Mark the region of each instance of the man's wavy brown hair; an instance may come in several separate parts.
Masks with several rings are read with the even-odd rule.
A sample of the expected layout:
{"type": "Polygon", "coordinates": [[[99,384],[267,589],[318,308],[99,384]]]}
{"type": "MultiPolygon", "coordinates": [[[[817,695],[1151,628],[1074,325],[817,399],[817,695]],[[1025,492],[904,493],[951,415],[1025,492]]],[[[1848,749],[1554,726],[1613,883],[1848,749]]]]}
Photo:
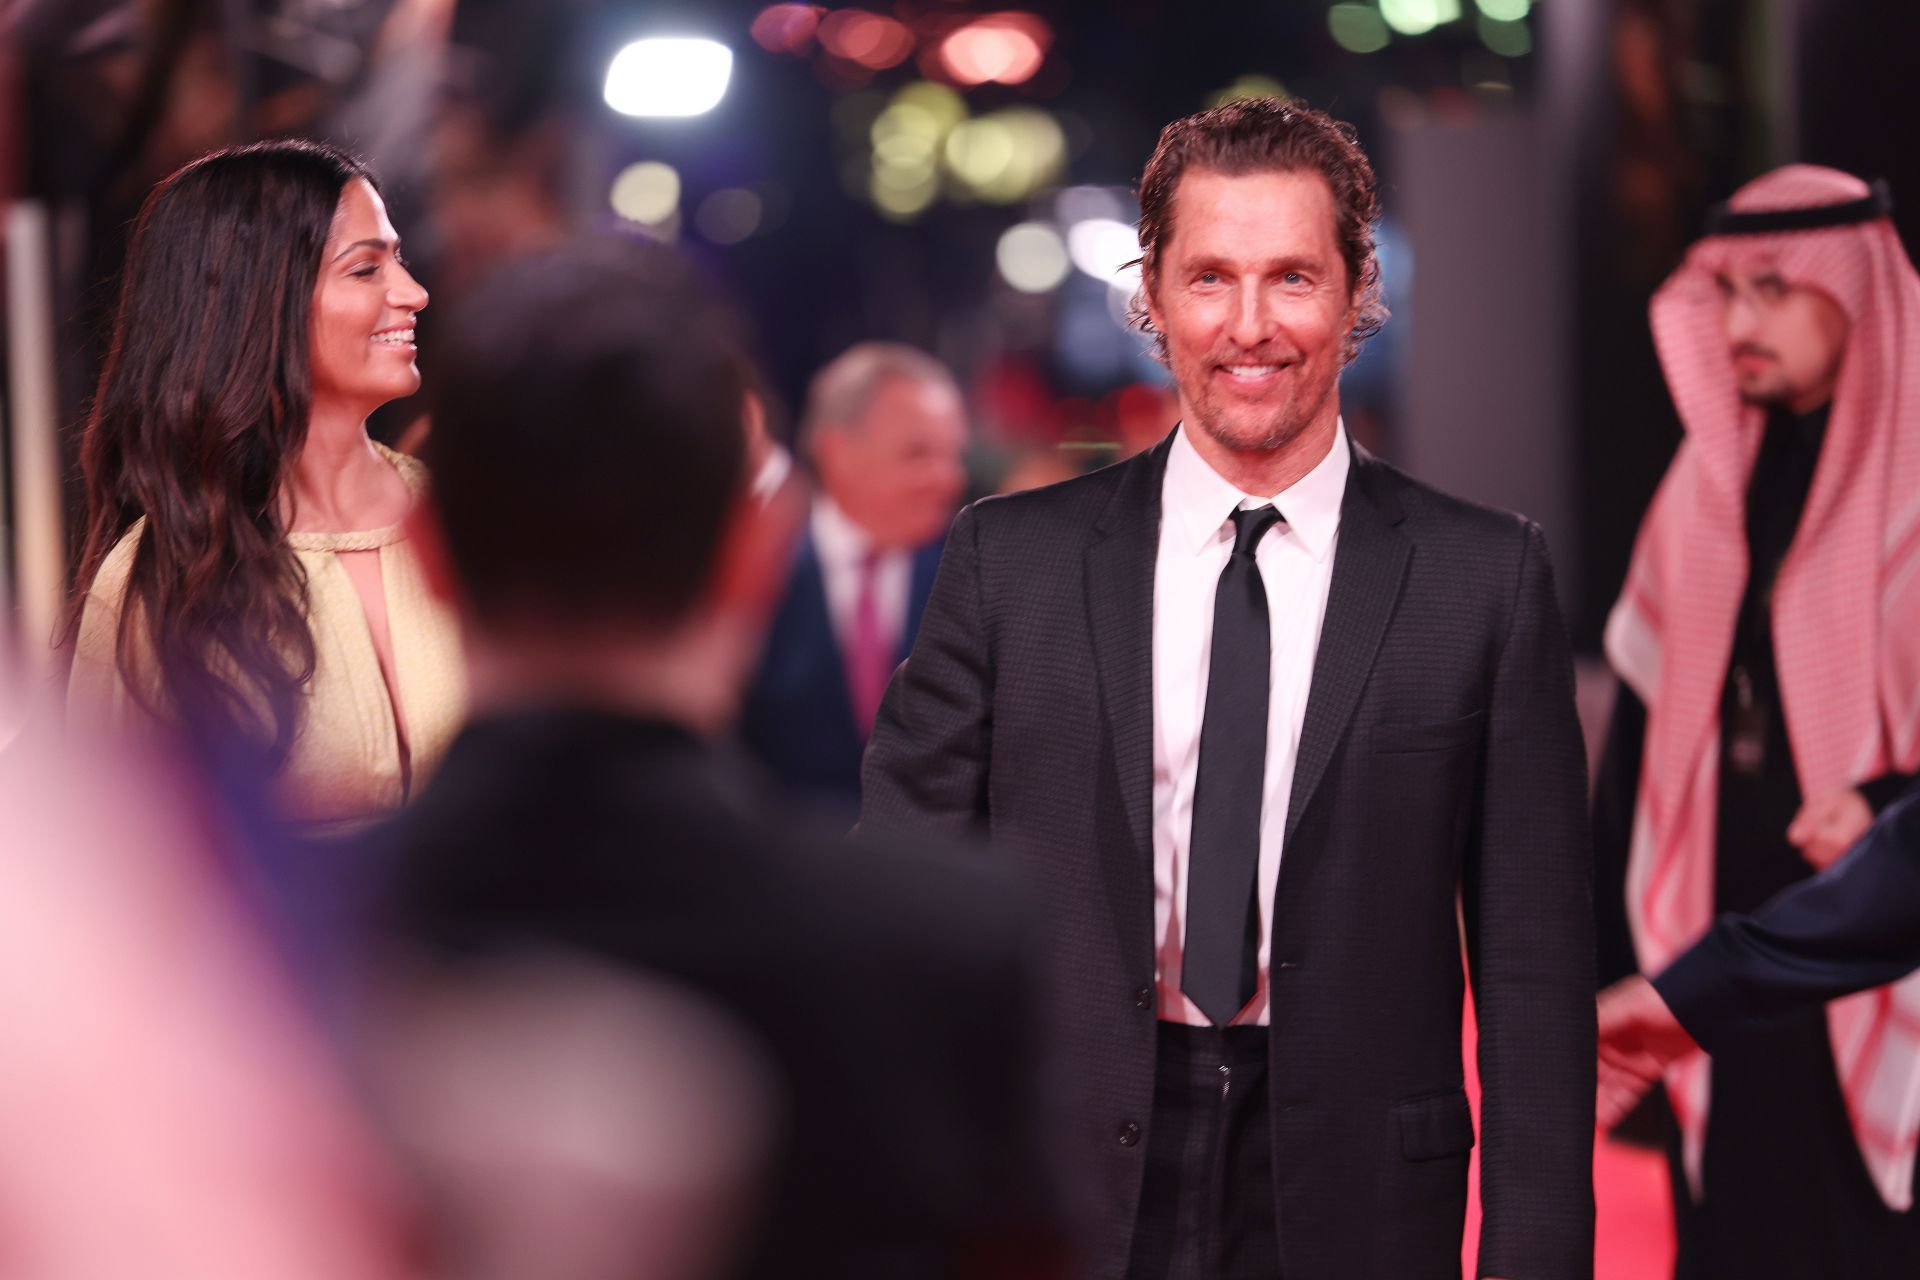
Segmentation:
{"type": "Polygon", "coordinates": [[[1344,357],[1349,362],[1388,318],[1375,247],[1375,231],[1380,212],[1375,174],[1350,125],[1298,103],[1272,98],[1236,100],[1172,122],[1163,129],[1139,185],[1142,283],[1128,310],[1134,325],[1154,338],[1153,355],[1164,364],[1167,358],[1166,338],[1153,328],[1146,302],[1158,284],[1159,255],[1172,236],[1174,200],[1181,177],[1192,167],[1233,175],[1265,172],[1316,172],[1326,180],[1334,198],[1336,239],[1344,259],[1355,304],[1353,324],[1346,338],[1344,357]]]}

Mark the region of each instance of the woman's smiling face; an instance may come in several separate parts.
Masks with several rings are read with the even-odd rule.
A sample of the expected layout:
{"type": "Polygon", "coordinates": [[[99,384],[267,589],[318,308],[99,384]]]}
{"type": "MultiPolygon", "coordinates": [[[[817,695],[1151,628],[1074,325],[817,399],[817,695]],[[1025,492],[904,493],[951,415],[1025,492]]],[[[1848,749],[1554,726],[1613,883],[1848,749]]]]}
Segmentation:
{"type": "Polygon", "coordinates": [[[364,416],[386,402],[413,394],[422,379],[415,361],[414,316],[428,304],[428,294],[408,272],[399,254],[399,242],[380,197],[365,180],[355,179],[344,188],[322,258],[314,295],[311,331],[312,388],[315,408],[336,407],[364,416]]]}

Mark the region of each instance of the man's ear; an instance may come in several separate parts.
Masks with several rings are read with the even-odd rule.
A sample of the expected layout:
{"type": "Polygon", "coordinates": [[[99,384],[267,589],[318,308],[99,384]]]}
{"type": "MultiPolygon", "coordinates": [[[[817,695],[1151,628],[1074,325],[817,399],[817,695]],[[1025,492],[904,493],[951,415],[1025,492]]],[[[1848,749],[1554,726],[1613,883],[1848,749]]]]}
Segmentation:
{"type": "Polygon", "coordinates": [[[458,609],[463,607],[463,599],[436,506],[429,495],[414,503],[403,519],[404,533],[420,565],[423,577],[429,590],[434,597],[458,609]]]}
{"type": "Polygon", "coordinates": [[[1165,334],[1162,312],[1156,295],[1157,273],[1148,269],[1143,265],[1139,295],[1146,312],[1148,320],[1154,332],[1165,334]]]}

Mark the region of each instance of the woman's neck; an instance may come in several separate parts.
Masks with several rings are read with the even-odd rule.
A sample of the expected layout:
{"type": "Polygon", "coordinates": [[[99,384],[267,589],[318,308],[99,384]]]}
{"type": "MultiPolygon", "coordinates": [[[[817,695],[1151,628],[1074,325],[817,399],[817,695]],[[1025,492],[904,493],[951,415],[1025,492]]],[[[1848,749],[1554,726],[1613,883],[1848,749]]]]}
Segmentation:
{"type": "Polygon", "coordinates": [[[300,454],[291,471],[284,500],[288,508],[288,529],[303,532],[352,532],[386,527],[401,520],[411,500],[401,477],[378,452],[365,432],[364,418],[330,417],[316,411],[300,454]]]}

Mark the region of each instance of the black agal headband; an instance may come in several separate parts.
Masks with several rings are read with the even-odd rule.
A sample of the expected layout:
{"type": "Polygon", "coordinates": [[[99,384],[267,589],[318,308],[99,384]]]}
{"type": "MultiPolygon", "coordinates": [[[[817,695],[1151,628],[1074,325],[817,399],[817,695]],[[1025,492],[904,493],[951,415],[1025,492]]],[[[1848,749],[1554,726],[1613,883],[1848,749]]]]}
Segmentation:
{"type": "Polygon", "coordinates": [[[1710,236],[1765,234],[1805,231],[1866,222],[1890,215],[1892,208],[1891,192],[1885,180],[1876,177],[1867,196],[1840,203],[1800,208],[1743,212],[1732,209],[1728,203],[1715,204],[1707,216],[1706,234],[1710,236]]]}

